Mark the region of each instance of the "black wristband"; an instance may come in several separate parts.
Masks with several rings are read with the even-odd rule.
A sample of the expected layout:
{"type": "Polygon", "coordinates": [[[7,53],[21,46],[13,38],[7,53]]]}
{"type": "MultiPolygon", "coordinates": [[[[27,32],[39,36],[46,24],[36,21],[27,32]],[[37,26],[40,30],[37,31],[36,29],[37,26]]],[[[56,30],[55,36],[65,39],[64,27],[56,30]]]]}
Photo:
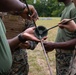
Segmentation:
{"type": "Polygon", "coordinates": [[[20,33],[18,36],[19,41],[23,43],[25,43],[26,39],[24,39],[21,35],[20,33]]]}

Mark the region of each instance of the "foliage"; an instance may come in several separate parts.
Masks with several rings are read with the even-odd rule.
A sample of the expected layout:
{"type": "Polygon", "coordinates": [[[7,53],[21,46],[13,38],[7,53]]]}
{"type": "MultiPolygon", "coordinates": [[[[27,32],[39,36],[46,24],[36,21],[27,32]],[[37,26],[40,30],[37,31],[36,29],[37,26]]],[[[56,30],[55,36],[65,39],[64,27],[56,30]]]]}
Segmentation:
{"type": "MultiPolygon", "coordinates": [[[[34,0],[26,0],[28,4],[30,4],[34,5],[34,6],[36,9],[40,17],[55,17],[59,16],[64,7],[64,4],[60,4],[56,1],[58,0],[46,0],[48,1],[44,0],[36,0],[36,3],[34,3],[34,0]]],[[[24,0],[23,0],[24,2],[26,1],[24,0]]]]}

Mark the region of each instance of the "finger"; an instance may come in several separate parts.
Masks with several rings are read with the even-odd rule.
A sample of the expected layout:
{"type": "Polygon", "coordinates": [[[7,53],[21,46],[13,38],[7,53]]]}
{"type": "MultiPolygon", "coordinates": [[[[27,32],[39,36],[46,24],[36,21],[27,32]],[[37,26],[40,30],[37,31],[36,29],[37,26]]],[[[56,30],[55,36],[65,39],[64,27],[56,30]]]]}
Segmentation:
{"type": "Polygon", "coordinates": [[[38,18],[38,15],[36,11],[31,15],[32,20],[33,18],[34,20],[35,22],[38,18]]]}
{"type": "Polygon", "coordinates": [[[64,27],[62,26],[58,26],[62,29],[64,29],[64,27]]]}
{"type": "Polygon", "coordinates": [[[46,36],[41,39],[44,43],[44,39],[45,41],[47,38],[47,36],[46,36]]]}
{"type": "Polygon", "coordinates": [[[31,17],[36,21],[38,19],[38,15],[36,14],[31,17]]]}
{"type": "Polygon", "coordinates": [[[35,30],[36,27],[34,26],[29,28],[29,29],[32,28],[30,29],[35,30]]]}
{"type": "Polygon", "coordinates": [[[43,44],[46,45],[47,43],[47,41],[44,41],[43,44]]]}
{"type": "Polygon", "coordinates": [[[48,39],[47,38],[47,36],[43,37],[44,40],[48,39]]]}
{"type": "Polygon", "coordinates": [[[66,22],[69,23],[67,22],[71,19],[65,19],[60,22],[63,24],[66,22]]]}
{"type": "Polygon", "coordinates": [[[40,40],[35,37],[38,42],[40,42],[40,40]]]}
{"type": "Polygon", "coordinates": [[[37,41],[40,42],[40,40],[33,35],[31,36],[29,37],[31,37],[33,41],[37,41]]]}

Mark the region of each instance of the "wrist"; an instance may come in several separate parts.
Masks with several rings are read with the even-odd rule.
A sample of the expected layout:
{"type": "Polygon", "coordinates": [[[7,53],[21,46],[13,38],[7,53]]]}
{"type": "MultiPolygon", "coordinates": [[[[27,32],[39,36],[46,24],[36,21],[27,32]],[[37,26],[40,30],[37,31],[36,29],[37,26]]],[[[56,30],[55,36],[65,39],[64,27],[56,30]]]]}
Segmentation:
{"type": "Polygon", "coordinates": [[[64,42],[56,42],[55,45],[55,49],[66,49],[68,45],[68,43],[64,42]]]}
{"type": "Polygon", "coordinates": [[[20,34],[18,35],[18,39],[21,43],[25,43],[26,41],[26,39],[20,34]]]}
{"type": "Polygon", "coordinates": [[[55,50],[57,48],[57,44],[55,43],[52,44],[54,48],[55,50]]]}
{"type": "Polygon", "coordinates": [[[55,42],[53,45],[55,49],[61,48],[60,47],[60,43],[55,42]]]}

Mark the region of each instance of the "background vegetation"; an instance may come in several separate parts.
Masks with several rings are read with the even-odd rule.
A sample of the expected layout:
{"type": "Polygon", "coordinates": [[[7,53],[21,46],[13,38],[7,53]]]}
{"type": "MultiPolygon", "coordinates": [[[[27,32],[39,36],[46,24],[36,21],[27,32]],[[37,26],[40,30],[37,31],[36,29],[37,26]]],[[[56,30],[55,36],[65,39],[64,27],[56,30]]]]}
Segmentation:
{"type": "MultiPolygon", "coordinates": [[[[56,2],[58,1],[56,0],[26,0],[28,4],[30,4],[34,5],[40,17],[45,17],[43,16],[48,17],[55,17],[60,16],[61,12],[63,9],[64,8],[64,4],[56,2]]],[[[24,2],[26,1],[24,0],[23,0],[24,2]]]]}

